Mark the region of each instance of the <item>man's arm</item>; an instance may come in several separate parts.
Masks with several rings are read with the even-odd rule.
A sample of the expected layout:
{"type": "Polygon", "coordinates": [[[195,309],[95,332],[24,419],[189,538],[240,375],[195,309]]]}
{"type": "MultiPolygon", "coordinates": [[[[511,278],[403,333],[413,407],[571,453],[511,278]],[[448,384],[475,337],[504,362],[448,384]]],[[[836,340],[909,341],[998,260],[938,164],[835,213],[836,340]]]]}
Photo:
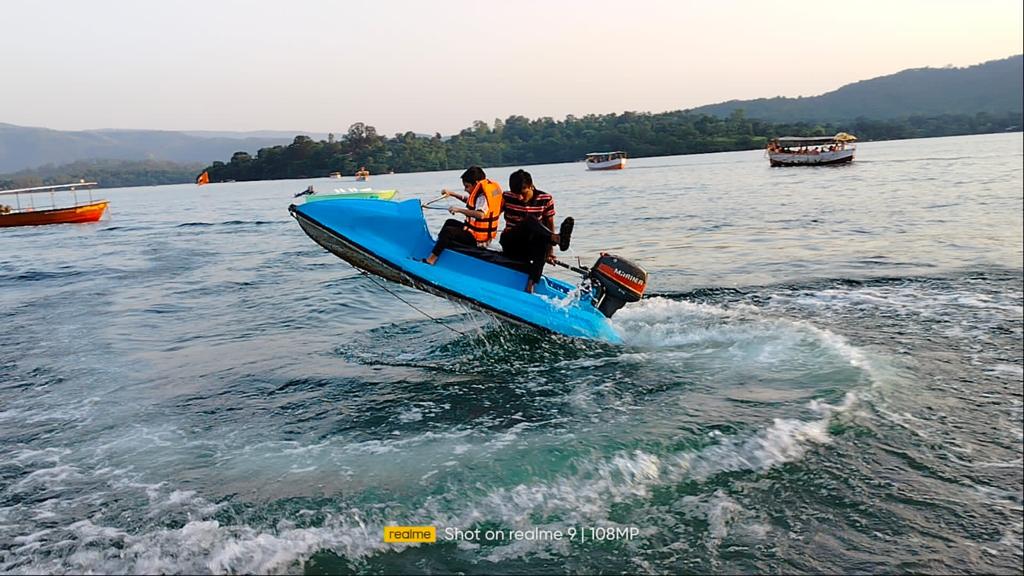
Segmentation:
{"type": "Polygon", "coordinates": [[[455,191],[448,190],[446,189],[442,189],[442,195],[453,197],[459,200],[464,202],[468,201],[468,195],[463,195],[455,191]]]}
{"type": "Polygon", "coordinates": [[[456,213],[475,218],[480,219],[484,218],[486,215],[486,213],[478,210],[474,210],[452,206],[453,207],[449,207],[449,212],[452,214],[456,214],[456,213]]]}
{"type": "MultiPolygon", "coordinates": [[[[545,212],[542,221],[546,228],[554,233],[557,233],[554,223],[554,211],[553,200],[550,206],[545,212]]],[[[554,245],[549,243],[546,259],[549,263],[555,260],[554,252],[553,249],[554,245]]]]}
{"type": "Polygon", "coordinates": [[[450,207],[449,212],[453,214],[458,213],[474,218],[481,219],[487,217],[488,207],[487,200],[482,194],[476,197],[475,206],[468,208],[450,207]]]}

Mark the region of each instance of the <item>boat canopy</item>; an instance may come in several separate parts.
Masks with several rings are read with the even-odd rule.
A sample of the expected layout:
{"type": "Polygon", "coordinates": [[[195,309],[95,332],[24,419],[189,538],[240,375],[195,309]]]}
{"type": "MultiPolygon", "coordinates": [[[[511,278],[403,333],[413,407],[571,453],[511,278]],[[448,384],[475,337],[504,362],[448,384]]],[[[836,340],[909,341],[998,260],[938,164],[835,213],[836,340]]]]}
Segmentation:
{"type": "Polygon", "coordinates": [[[7,195],[27,193],[38,193],[62,190],[67,190],[72,191],[78,188],[86,188],[97,185],[97,182],[83,182],[75,183],[34,187],[8,190],[0,190],[0,195],[7,195]]]}
{"type": "Polygon", "coordinates": [[[819,137],[799,137],[789,136],[776,138],[776,140],[780,146],[785,147],[814,146],[839,142],[852,142],[858,139],[854,136],[845,132],[841,132],[833,136],[819,137]]]}
{"type": "Polygon", "coordinates": [[[617,155],[625,155],[625,151],[612,151],[610,152],[599,152],[589,153],[585,155],[588,157],[606,156],[617,155]]]}

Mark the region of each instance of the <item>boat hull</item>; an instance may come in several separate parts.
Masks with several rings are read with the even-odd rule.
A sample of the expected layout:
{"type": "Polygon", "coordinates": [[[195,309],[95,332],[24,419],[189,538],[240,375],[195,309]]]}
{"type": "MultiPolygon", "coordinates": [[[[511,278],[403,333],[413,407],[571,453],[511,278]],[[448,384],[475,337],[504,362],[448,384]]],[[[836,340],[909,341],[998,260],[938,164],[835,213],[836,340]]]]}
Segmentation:
{"type": "MultiPolygon", "coordinates": [[[[514,323],[568,336],[620,343],[621,339],[607,318],[594,307],[589,297],[572,298],[573,285],[547,276],[537,285],[533,294],[524,291],[528,276],[522,271],[453,250],[444,250],[433,267],[419,260],[429,254],[434,242],[426,228],[419,201],[392,202],[376,200],[338,200],[291,206],[289,210],[305,233],[321,246],[357,268],[394,282],[454,301],[514,323]]],[[[491,251],[499,260],[501,254],[491,251]]]]}
{"type": "Polygon", "coordinates": [[[78,206],[64,208],[24,211],[0,215],[0,227],[29,226],[57,224],[94,222],[100,220],[107,208],[109,202],[104,200],[78,206]]]}
{"type": "Polygon", "coordinates": [[[805,154],[791,153],[769,152],[770,165],[774,167],[789,166],[816,166],[842,164],[852,162],[854,158],[854,154],[855,150],[843,150],[834,152],[823,152],[819,154],[805,154]]]}

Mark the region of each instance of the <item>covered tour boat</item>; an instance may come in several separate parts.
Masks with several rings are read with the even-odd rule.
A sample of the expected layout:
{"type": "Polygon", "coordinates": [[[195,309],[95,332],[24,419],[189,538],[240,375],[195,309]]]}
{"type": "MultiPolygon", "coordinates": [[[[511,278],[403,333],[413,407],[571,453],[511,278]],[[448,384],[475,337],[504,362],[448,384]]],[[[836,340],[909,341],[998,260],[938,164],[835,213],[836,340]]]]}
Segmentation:
{"type": "Polygon", "coordinates": [[[69,184],[26,188],[0,191],[0,221],[0,227],[27,226],[54,224],[91,222],[99,221],[110,203],[106,200],[94,200],[91,191],[97,182],[80,182],[69,184]],[[57,195],[65,196],[71,194],[69,205],[58,206],[57,195]],[[88,191],[88,200],[79,199],[79,193],[88,191]],[[9,203],[8,196],[13,198],[13,205],[9,203]],[[44,197],[49,194],[49,203],[44,197]]]}
{"type": "Polygon", "coordinates": [[[590,153],[586,155],[586,165],[589,170],[615,170],[625,168],[626,164],[627,156],[626,152],[620,151],[614,151],[610,152],[600,152],[590,153]]]}
{"type": "Polygon", "coordinates": [[[813,166],[838,164],[852,162],[856,149],[855,143],[856,137],[842,131],[834,136],[822,137],[782,137],[770,140],[767,146],[767,153],[771,166],[813,166]]]}

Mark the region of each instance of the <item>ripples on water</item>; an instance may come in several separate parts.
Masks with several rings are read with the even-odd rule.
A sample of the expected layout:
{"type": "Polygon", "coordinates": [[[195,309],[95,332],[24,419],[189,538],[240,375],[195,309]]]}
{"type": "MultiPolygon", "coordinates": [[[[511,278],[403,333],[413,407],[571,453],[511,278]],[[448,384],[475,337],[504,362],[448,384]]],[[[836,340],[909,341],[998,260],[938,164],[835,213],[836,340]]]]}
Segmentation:
{"type": "MultiPolygon", "coordinates": [[[[314,244],[288,218],[284,209],[302,181],[111,190],[113,214],[99,225],[5,230],[0,237],[0,439],[0,572],[504,572],[1019,572],[1022,559],[1022,407],[1021,138],[1019,134],[863,145],[854,166],[810,170],[771,170],[758,152],[638,160],[619,174],[587,174],[579,164],[532,167],[536,179],[578,223],[575,251],[587,261],[604,248],[632,257],[652,271],[652,295],[614,318],[627,343],[619,346],[553,337],[504,325],[428,295],[391,287],[442,323],[426,319],[314,244]],[[639,538],[612,542],[468,542],[399,547],[381,543],[384,524],[505,529],[636,526],[639,538]]],[[[457,172],[376,177],[373,185],[425,197],[457,178],[457,172]]],[[[492,171],[503,181],[513,168],[492,171]]]]}

